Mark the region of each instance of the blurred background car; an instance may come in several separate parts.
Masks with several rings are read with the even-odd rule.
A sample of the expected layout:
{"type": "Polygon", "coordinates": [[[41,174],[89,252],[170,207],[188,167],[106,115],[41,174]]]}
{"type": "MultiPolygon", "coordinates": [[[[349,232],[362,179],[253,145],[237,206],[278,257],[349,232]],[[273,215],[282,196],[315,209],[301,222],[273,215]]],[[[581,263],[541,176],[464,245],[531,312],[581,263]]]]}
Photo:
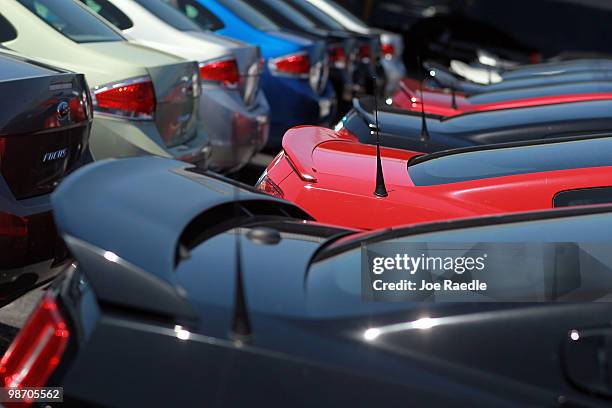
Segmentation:
{"type": "Polygon", "coordinates": [[[197,63],[141,45],[128,42],[120,32],[79,2],[71,0],[8,0],[4,2],[0,13],[16,34],[3,40],[3,45],[22,54],[74,71],[84,73],[93,92],[94,120],[90,144],[91,151],[95,159],[144,155],[152,154],[205,164],[210,151],[208,136],[198,124],[198,111],[200,86],[197,63]]]}
{"type": "Polygon", "coordinates": [[[404,43],[401,36],[392,32],[373,28],[368,25],[348,10],[332,0],[306,0],[324,12],[344,26],[348,30],[364,34],[373,34],[378,36],[382,56],[381,60],[381,64],[384,70],[385,79],[384,88],[384,96],[388,97],[394,92],[398,85],[400,80],[406,75],[406,69],[402,58],[404,50],[404,43]]]}
{"type": "MultiPolygon", "coordinates": [[[[333,31],[321,28],[307,16],[284,0],[256,0],[248,2],[255,8],[284,30],[316,41],[320,40],[325,41],[330,63],[330,79],[338,100],[338,107],[337,111],[339,115],[343,114],[352,101],[355,86],[353,82],[355,73],[357,53],[357,40],[349,33],[345,31],[333,31]]],[[[333,119],[338,119],[338,115],[333,119]]]]}
{"type": "Polygon", "coordinates": [[[80,0],[86,5],[122,31],[126,37],[137,42],[199,63],[200,78],[202,83],[199,112],[202,125],[209,136],[211,144],[210,168],[223,172],[235,172],[244,166],[267,142],[269,127],[269,107],[259,84],[261,70],[259,48],[241,42],[204,32],[198,25],[172,7],[160,0],[80,0]]]}
{"type": "Polygon", "coordinates": [[[297,35],[282,31],[280,27],[248,3],[238,0],[167,0],[201,27],[223,35],[260,46],[265,61],[261,80],[263,89],[269,102],[271,118],[270,135],[267,147],[272,149],[280,147],[283,134],[289,128],[306,123],[317,123],[325,126],[330,124],[336,110],[336,95],[329,80],[329,59],[324,41],[308,39],[297,35]]]}
{"type": "MultiPolygon", "coordinates": [[[[50,194],[63,179],[74,170],[91,160],[88,151],[88,141],[93,113],[89,89],[83,75],[73,73],[21,57],[0,47],[0,307],[22,294],[54,277],[69,263],[68,253],[56,231],[51,211],[50,194]]],[[[17,34],[0,15],[0,34],[4,40],[17,34]]]]}
{"type": "Polygon", "coordinates": [[[317,7],[306,0],[284,0],[312,19],[316,23],[319,28],[336,31],[343,31],[348,32],[351,36],[357,40],[357,49],[354,56],[350,57],[357,60],[354,71],[353,80],[354,87],[353,96],[362,96],[366,94],[371,95],[376,89],[381,96],[385,88],[386,79],[383,68],[380,64],[381,54],[381,46],[379,36],[371,33],[360,33],[351,31],[317,7]]]}

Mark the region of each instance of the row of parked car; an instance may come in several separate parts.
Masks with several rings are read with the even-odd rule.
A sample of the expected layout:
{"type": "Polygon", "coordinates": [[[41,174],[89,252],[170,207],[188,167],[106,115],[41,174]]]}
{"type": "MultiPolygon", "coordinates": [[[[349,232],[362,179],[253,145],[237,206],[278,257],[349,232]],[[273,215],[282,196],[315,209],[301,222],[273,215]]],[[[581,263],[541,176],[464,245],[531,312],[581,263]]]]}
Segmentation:
{"type": "Polygon", "coordinates": [[[94,160],[152,155],[177,159],[220,172],[230,173],[241,169],[261,148],[279,149],[282,134],[292,126],[306,124],[329,125],[338,112],[338,102],[348,105],[353,97],[375,90],[390,94],[392,81],[397,87],[402,74],[401,41],[389,33],[373,30],[357,20],[350,21],[335,3],[301,0],[266,0],[255,3],[236,0],[8,0],[0,10],[1,114],[3,197],[2,215],[9,251],[3,251],[4,266],[1,283],[11,295],[46,280],[58,271],[67,255],[54,231],[49,196],[60,181],[74,170],[94,160]]]}
{"type": "Polygon", "coordinates": [[[0,362],[0,378],[5,388],[63,386],[63,401],[82,406],[260,405],[285,406],[405,406],[407,401],[416,406],[606,406],[612,393],[608,374],[612,283],[609,229],[612,219],[612,96],[609,92],[610,59],[586,59],[497,67],[477,61],[426,62],[408,78],[400,64],[403,44],[393,34],[371,29],[330,0],[241,1],[237,0],[6,0],[0,12],[13,38],[0,53],[0,112],[0,161],[3,207],[1,223],[3,303],[58,275],[0,362]],[[375,302],[364,297],[364,248],[379,244],[433,243],[463,247],[476,243],[517,244],[487,271],[446,276],[430,275],[431,282],[485,280],[493,290],[484,294],[468,290],[459,295],[425,290],[407,302],[375,302]],[[269,126],[282,148],[253,188],[206,169],[210,157],[248,157],[263,144],[269,126]],[[236,135],[242,124],[258,135],[257,148],[238,154],[240,143],[198,144],[213,133],[210,124],[236,135]],[[232,52],[208,57],[193,54],[203,41],[232,52]],[[327,125],[342,102],[349,110],[333,128],[327,125]],[[218,36],[210,31],[260,44],[262,50],[218,36]],[[539,259],[533,248],[541,243],[552,247],[539,259]],[[105,160],[98,159],[137,155],[146,157],[105,160]],[[51,56],[67,55],[63,65],[51,56]]]}

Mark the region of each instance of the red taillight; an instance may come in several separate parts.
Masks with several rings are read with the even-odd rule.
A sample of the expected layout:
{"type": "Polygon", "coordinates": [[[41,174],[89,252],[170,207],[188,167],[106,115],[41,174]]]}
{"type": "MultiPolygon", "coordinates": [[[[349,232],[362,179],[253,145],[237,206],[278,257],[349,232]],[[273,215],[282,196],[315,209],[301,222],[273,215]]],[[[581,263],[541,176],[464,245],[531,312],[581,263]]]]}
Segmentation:
{"type": "Polygon", "coordinates": [[[205,81],[212,81],[221,83],[226,86],[231,87],[237,86],[240,78],[238,67],[236,62],[233,58],[228,60],[200,63],[199,68],[200,74],[200,78],[205,81]]]}
{"type": "Polygon", "coordinates": [[[6,213],[0,213],[0,237],[6,236],[13,237],[26,237],[28,233],[27,219],[25,218],[6,213]]]}
{"type": "Polygon", "coordinates": [[[95,110],[106,113],[114,114],[132,119],[152,119],[154,114],[156,103],[155,92],[151,80],[147,77],[131,80],[105,85],[94,90],[94,95],[95,99],[94,104],[95,110]]]}
{"type": "Polygon", "coordinates": [[[61,315],[54,297],[48,292],[43,298],[0,361],[0,376],[3,387],[8,388],[39,387],[44,386],[52,373],[59,363],[67,345],[70,333],[64,320],[61,315]]]}
{"type": "Polygon", "coordinates": [[[342,69],[346,67],[347,61],[347,57],[344,48],[340,46],[341,47],[334,47],[329,49],[329,60],[334,67],[342,69]]]}
{"type": "Polygon", "coordinates": [[[287,75],[304,76],[308,76],[310,72],[310,61],[308,55],[304,54],[295,54],[291,55],[285,56],[270,60],[269,65],[271,71],[287,75]]]}
{"type": "Polygon", "coordinates": [[[395,56],[395,47],[391,44],[382,44],[381,49],[382,53],[385,58],[391,58],[395,56]]]}
{"type": "Polygon", "coordinates": [[[266,172],[264,172],[256,184],[256,188],[261,191],[278,198],[284,198],[284,193],[281,188],[270,179],[266,172]]]}
{"type": "Polygon", "coordinates": [[[359,47],[359,57],[362,61],[363,62],[368,62],[371,60],[372,54],[370,45],[366,44],[364,44],[359,47]]]}

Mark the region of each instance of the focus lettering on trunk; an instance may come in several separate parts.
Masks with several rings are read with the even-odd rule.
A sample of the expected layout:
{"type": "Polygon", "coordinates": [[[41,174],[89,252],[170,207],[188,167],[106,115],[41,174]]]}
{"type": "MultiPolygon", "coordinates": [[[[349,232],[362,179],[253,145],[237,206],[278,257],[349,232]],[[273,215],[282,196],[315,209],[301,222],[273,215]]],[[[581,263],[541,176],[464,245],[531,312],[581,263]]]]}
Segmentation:
{"type": "Polygon", "coordinates": [[[68,155],[67,154],[68,150],[69,149],[66,148],[52,152],[48,152],[44,154],[43,158],[42,163],[64,158],[68,155]]]}

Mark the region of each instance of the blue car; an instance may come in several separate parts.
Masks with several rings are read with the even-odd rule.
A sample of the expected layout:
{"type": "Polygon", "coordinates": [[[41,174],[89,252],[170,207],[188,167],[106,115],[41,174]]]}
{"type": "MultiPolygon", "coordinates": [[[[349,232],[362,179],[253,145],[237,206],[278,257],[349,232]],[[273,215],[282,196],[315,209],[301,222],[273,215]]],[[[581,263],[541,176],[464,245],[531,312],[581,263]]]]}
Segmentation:
{"type": "Polygon", "coordinates": [[[283,134],[290,128],[297,125],[314,124],[329,126],[336,110],[336,96],[329,79],[329,63],[326,50],[326,44],[322,41],[304,38],[285,31],[268,18],[246,2],[241,0],[164,0],[178,9],[203,28],[233,38],[260,46],[264,60],[264,69],[261,77],[262,87],[270,104],[271,114],[271,127],[268,148],[279,148],[283,134]]]}

